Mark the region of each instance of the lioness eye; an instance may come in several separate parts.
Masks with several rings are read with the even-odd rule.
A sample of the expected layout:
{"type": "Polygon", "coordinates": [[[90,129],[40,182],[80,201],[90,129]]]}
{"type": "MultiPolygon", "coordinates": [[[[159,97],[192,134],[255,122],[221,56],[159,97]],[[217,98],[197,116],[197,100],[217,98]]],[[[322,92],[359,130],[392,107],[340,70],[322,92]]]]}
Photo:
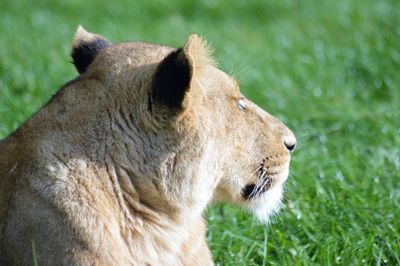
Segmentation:
{"type": "Polygon", "coordinates": [[[238,99],[237,101],[237,105],[240,110],[245,110],[246,108],[246,104],[244,100],[245,99],[238,99]]]}

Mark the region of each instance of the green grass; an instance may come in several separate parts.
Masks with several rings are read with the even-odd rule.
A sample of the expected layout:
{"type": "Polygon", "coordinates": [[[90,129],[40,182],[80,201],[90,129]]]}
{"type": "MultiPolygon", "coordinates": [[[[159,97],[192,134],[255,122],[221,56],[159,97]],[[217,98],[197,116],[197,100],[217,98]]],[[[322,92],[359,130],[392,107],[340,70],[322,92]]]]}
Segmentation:
{"type": "Polygon", "coordinates": [[[36,249],[36,245],[34,240],[31,240],[32,253],[32,257],[33,265],[35,266],[39,266],[38,258],[36,249]]]}
{"type": "Polygon", "coordinates": [[[109,1],[102,3],[93,0],[83,1],[15,1],[2,1],[0,12],[0,135],[5,137],[49,99],[59,86],[76,76],[68,56],[70,42],[76,26],[82,23],[89,31],[98,32],[115,41],[137,39],[177,46],[181,46],[192,31],[205,36],[214,45],[221,68],[232,74],[241,81],[242,90],[249,98],[284,121],[297,135],[299,146],[293,157],[291,174],[288,180],[284,210],[267,226],[257,224],[251,216],[235,207],[227,205],[211,207],[207,212],[209,227],[208,237],[215,261],[221,265],[400,265],[400,2],[396,0],[346,0],[218,1],[206,1],[194,4],[184,0],[173,1],[109,1]]]}

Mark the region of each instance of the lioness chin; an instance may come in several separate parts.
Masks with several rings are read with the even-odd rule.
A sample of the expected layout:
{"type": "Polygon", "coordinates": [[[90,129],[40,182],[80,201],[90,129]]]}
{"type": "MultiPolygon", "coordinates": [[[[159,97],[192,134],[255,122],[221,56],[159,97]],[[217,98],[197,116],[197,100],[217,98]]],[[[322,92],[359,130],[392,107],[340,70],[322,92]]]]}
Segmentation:
{"type": "Polygon", "coordinates": [[[202,217],[203,211],[213,201],[228,201],[247,207],[261,220],[266,221],[270,215],[278,210],[282,194],[282,187],[288,175],[290,155],[297,143],[291,131],[275,118],[244,97],[240,92],[238,84],[234,79],[217,68],[204,41],[196,35],[191,35],[183,47],[178,49],[141,42],[126,42],[113,44],[103,37],[88,32],[79,26],[72,43],[72,57],[79,76],[62,87],[49,102],[12,134],[0,142],[0,265],[28,265],[32,264],[31,245],[34,241],[40,265],[213,265],[205,237],[205,224],[202,217]]]}

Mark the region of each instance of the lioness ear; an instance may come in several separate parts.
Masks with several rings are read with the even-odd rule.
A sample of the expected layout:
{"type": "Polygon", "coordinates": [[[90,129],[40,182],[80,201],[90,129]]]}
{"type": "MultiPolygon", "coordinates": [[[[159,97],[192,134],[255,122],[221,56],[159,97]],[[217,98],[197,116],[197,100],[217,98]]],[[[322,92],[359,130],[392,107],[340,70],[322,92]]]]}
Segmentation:
{"type": "Polygon", "coordinates": [[[179,48],[171,53],[158,65],[153,83],[152,92],[152,98],[158,103],[173,109],[184,109],[188,103],[185,100],[186,93],[190,90],[192,79],[197,71],[206,64],[208,64],[212,61],[209,56],[208,47],[202,39],[193,33],[186,43],[183,48],[179,48]]]}
{"type": "Polygon", "coordinates": [[[190,89],[190,83],[193,73],[193,69],[191,60],[185,52],[183,48],[180,48],[172,52],[158,65],[152,87],[152,98],[156,103],[172,109],[181,109],[182,107],[186,92],[190,89]]]}
{"type": "Polygon", "coordinates": [[[71,56],[73,60],[73,63],[80,74],[85,72],[88,66],[89,66],[101,49],[111,45],[111,43],[105,38],[99,35],[94,34],[86,31],[83,27],[79,25],[76,31],[75,35],[73,39],[71,51],[71,56]]]}

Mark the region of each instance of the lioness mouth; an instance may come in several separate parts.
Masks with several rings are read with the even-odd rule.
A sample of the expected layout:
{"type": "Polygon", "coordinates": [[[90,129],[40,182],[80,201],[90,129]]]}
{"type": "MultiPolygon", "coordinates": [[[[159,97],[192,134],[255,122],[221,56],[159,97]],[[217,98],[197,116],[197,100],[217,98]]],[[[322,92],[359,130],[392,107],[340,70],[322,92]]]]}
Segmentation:
{"type": "Polygon", "coordinates": [[[269,177],[264,177],[264,179],[258,184],[249,184],[245,186],[242,190],[242,196],[247,200],[255,197],[260,195],[272,187],[273,183],[273,179],[269,177]]]}
{"type": "Polygon", "coordinates": [[[275,176],[280,173],[276,172],[268,171],[269,167],[265,165],[265,161],[264,159],[254,174],[256,174],[257,175],[255,183],[251,183],[245,186],[242,190],[242,196],[247,200],[255,197],[260,195],[265,192],[272,187],[276,180],[272,177],[275,176]]]}

